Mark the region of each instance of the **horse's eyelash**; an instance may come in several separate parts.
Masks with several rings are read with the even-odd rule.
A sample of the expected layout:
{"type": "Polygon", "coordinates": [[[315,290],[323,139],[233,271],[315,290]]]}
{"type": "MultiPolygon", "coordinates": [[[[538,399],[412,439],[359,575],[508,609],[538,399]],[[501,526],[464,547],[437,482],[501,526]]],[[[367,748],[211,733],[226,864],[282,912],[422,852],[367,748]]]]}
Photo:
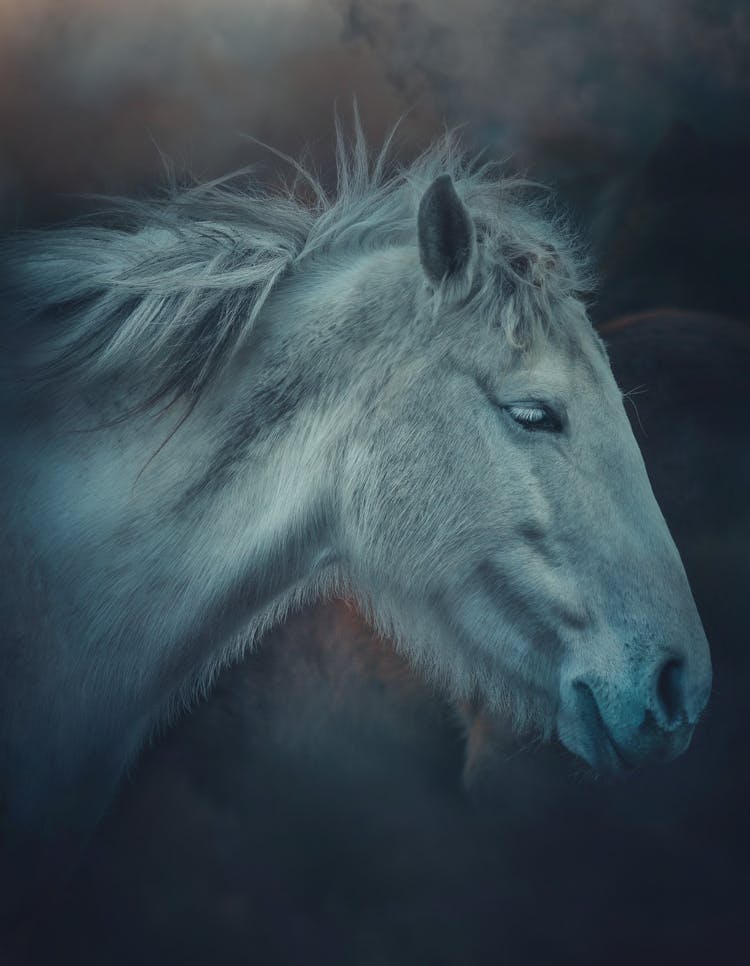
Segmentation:
{"type": "Polygon", "coordinates": [[[507,407],[512,413],[524,419],[531,421],[542,421],[548,415],[546,409],[540,406],[521,406],[511,405],[507,407]]]}

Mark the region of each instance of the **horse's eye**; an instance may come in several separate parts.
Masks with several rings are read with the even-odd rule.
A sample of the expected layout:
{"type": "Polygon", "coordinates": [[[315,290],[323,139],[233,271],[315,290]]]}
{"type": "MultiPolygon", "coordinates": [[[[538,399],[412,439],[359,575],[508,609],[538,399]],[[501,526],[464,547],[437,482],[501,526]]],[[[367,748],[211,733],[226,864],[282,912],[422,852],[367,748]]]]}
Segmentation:
{"type": "Polygon", "coordinates": [[[509,405],[504,407],[513,420],[527,430],[535,431],[542,430],[556,433],[562,431],[562,422],[559,416],[548,406],[540,403],[530,402],[523,402],[509,405]]]}

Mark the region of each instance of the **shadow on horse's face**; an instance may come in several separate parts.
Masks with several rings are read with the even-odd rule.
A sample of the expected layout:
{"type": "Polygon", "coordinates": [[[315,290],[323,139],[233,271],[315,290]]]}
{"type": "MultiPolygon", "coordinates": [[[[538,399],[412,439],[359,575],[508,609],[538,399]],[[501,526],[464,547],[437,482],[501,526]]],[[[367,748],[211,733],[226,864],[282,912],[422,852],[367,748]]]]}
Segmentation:
{"type": "MultiPolygon", "coordinates": [[[[422,344],[381,389],[375,417],[360,428],[342,481],[344,521],[354,579],[378,626],[460,698],[477,698],[495,712],[512,711],[518,723],[556,732],[567,747],[601,771],[618,774],[640,764],[668,760],[686,749],[710,690],[711,668],[708,647],[680,559],[656,502],[606,356],[580,308],[561,306],[579,320],[563,334],[550,332],[529,355],[513,352],[477,302],[464,298],[442,306],[442,335],[422,344]]],[[[480,249],[475,270],[483,270],[480,249]]]]}

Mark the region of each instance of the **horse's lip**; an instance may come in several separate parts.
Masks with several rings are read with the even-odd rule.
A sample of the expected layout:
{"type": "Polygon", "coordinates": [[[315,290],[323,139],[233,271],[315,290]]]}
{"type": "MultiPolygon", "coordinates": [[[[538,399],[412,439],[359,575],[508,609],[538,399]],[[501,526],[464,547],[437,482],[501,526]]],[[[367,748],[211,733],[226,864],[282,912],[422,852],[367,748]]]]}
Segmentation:
{"type": "MultiPolygon", "coordinates": [[[[603,738],[609,753],[607,759],[607,763],[608,773],[614,777],[624,777],[630,774],[636,770],[636,766],[628,759],[622,749],[614,740],[608,730],[604,726],[603,733],[603,738]]],[[[601,770],[601,766],[597,765],[597,769],[601,770]]]]}
{"type": "Polygon", "coordinates": [[[586,729],[593,742],[589,762],[596,771],[615,777],[624,777],[635,770],[635,766],[627,757],[622,749],[616,742],[607,727],[598,704],[590,687],[582,682],[575,684],[579,707],[586,729]]]}

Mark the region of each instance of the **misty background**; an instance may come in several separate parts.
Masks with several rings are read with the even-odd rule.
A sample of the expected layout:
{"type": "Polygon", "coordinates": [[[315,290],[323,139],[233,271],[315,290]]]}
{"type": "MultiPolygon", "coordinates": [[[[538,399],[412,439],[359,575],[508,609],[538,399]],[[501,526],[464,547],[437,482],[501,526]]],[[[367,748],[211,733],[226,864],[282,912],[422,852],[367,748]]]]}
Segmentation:
{"type": "Polygon", "coordinates": [[[78,210],[70,193],[151,191],[163,175],[160,152],[201,179],[261,160],[272,177],[278,163],[241,135],[249,134],[296,156],[306,147],[321,170],[330,172],[334,103],[345,113],[356,95],[368,137],[376,146],[403,114],[396,155],[406,161],[448,126],[462,125],[466,150],[501,159],[556,189],[592,245],[604,281],[594,311],[598,320],[656,304],[685,305],[747,317],[749,301],[743,271],[750,219],[747,173],[750,159],[750,7],[746,0],[469,0],[213,0],[131,0],[127,5],[97,0],[0,0],[0,226],[40,223],[78,210]]]}
{"type": "Polygon", "coordinates": [[[406,163],[447,127],[461,125],[464,145],[553,187],[591,247],[601,282],[590,313],[597,324],[666,307],[685,310],[676,323],[664,314],[611,340],[616,372],[628,387],[648,385],[633,422],[654,486],[685,562],[717,663],[714,699],[689,753],[674,764],[615,786],[598,783],[556,748],[518,748],[505,736],[471,728],[344,608],[323,609],[294,618],[241,666],[225,674],[212,698],[149,751],[127,785],[69,890],[41,900],[27,961],[86,964],[129,963],[497,963],[745,963],[750,892],[747,692],[750,448],[746,395],[750,377],[748,256],[750,252],[750,6],[747,0],[270,0],[0,0],[0,229],[44,225],[87,209],[84,193],[149,193],[159,188],[166,155],[180,171],[204,180],[254,162],[270,180],[286,174],[279,161],[242,135],[251,135],[297,157],[302,150],[331,182],[334,104],[346,119],[356,95],[366,133],[375,147],[402,116],[393,156],[406,163]]]}

